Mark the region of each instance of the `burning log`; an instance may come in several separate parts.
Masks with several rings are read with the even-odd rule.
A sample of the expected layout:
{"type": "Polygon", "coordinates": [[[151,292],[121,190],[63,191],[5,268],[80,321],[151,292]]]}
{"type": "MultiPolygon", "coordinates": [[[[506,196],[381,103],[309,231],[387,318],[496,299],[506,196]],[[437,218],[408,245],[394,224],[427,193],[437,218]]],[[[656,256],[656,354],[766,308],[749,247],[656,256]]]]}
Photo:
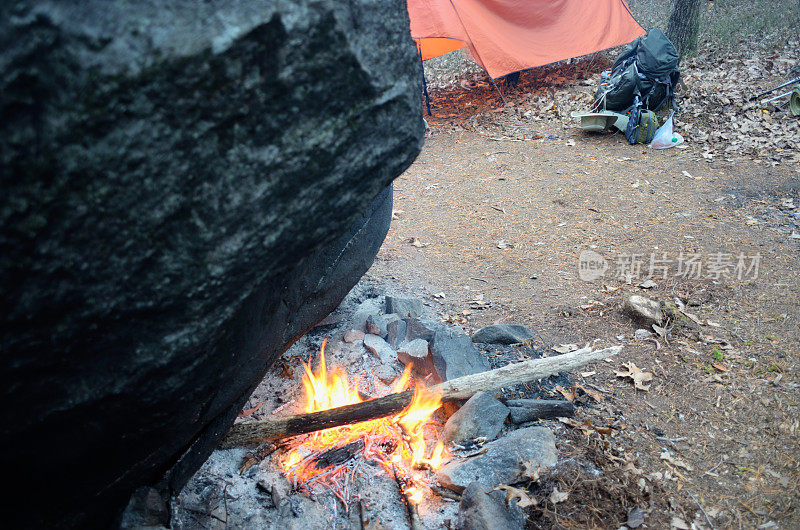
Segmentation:
{"type": "Polygon", "coordinates": [[[313,460],[313,465],[318,469],[323,469],[342,464],[353,458],[364,449],[366,443],[361,439],[354,441],[341,446],[332,448],[325,451],[316,456],[313,460]]]}
{"type": "MultiPolygon", "coordinates": [[[[412,402],[413,390],[401,392],[355,404],[315,412],[243,423],[234,425],[222,443],[221,447],[231,447],[278,439],[322,430],[343,425],[353,424],[400,413],[412,402]]],[[[511,364],[497,369],[458,378],[428,388],[429,393],[441,394],[441,401],[448,401],[466,399],[481,391],[493,392],[505,387],[542,379],[558,373],[580,368],[594,361],[607,358],[619,353],[623,346],[615,346],[595,351],[588,347],[561,355],[511,364]]]]}

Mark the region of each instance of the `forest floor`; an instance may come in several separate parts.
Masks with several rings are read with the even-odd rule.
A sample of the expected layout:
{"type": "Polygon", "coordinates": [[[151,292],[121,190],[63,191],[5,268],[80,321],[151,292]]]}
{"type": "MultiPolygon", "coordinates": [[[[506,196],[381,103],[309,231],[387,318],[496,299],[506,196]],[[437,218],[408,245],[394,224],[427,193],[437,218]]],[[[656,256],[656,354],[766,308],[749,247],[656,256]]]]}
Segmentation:
{"type": "Polygon", "coordinates": [[[393,226],[367,277],[424,299],[448,321],[461,324],[468,332],[495,322],[525,324],[537,335],[536,346],[546,350],[566,344],[624,344],[622,356],[609,363],[598,363],[573,378],[582,386],[561,392],[583,406],[558,443],[564,460],[572,463],[528,486],[540,504],[528,510],[532,528],[636,527],[641,514],[650,528],[800,528],[800,193],[799,119],[745,102],[750,92],[775,85],[798,71],[796,41],[783,52],[728,59],[711,64],[703,54],[686,64],[682,109],[675,126],[687,141],[682,147],[659,151],[627,144],[622,133],[584,133],[569,111],[585,109],[607,60],[601,57],[524,72],[516,88],[501,84],[505,105],[494,86],[479,77],[462,78],[459,88],[433,95],[430,137],[415,164],[396,180],[393,226]],[[621,309],[624,300],[635,293],[665,304],[667,323],[648,339],[634,338],[638,326],[621,309]],[[590,281],[582,281],[578,262],[606,263],[604,275],[590,281]],[[730,69],[754,80],[745,88],[726,84],[730,69]],[[622,372],[640,370],[653,378],[640,389],[622,372]],[[555,485],[569,497],[554,505],[549,495],[555,485]],[[651,278],[655,287],[638,286],[651,278]]]}

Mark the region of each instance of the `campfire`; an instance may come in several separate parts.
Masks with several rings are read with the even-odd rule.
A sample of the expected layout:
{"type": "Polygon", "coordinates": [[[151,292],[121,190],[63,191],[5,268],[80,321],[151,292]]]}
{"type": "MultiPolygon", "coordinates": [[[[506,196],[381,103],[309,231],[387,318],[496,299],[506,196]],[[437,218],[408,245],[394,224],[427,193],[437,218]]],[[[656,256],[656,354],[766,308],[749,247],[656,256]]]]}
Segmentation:
{"type": "MultiPolygon", "coordinates": [[[[555,438],[551,429],[530,422],[573,414],[572,403],[521,394],[522,385],[575,369],[620,353],[620,345],[597,349],[588,346],[562,355],[525,358],[492,367],[462,329],[413,317],[386,317],[381,328],[378,314],[372,321],[355,329],[345,323],[336,331],[325,330],[333,340],[296,345],[284,357],[285,361],[259,387],[215,453],[182,492],[175,526],[235,521],[254,527],[293,528],[342,527],[369,528],[372,520],[390,528],[447,528],[457,518],[468,518],[472,500],[490,498],[480,493],[516,484],[556,464],[555,438]]],[[[501,512],[509,514],[517,508],[502,503],[501,512]]]]}
{"type": "MultiPolygon", "coordinates": [[[[364,466],[365,462],[377,463],[397,481],[405,498],[411,503],[419,503],[429,488],[433,478],[430,472],[439,469],[447,455],[444,445],[438,438],[439,423],[432,421],[432,415],[442,405],[441,392],[430,392],[423,384],[412,380],[410,364],[391,388],[391,393],[405,392],[413,384],[413,397],[410,404],[396,415],[318,431],[306,437],[300,444],[286,450],[281,465],[286,477],[292,482],[294,488],[309,492],[316,487],[327,487],[343,502],[346,511],[351,501],[352,487],[355,476],[369,472],[364,466]]],[[[319,365],[315,372],[309,364],[303,363],[305,372],[303,379],[306,403],[305,412],[312,413],[365,402],[358,390],[358,380],[351,381],[346,371],[339,367],[328,369],[325,357],[326,340],[322,342],[319,365]]]]}

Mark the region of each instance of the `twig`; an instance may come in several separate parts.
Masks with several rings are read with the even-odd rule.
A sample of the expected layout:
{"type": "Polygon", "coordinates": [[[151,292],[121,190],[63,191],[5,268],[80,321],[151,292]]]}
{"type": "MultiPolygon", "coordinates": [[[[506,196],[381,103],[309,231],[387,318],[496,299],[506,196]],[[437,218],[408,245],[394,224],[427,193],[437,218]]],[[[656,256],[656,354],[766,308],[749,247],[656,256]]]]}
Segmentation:
{"type": "Polygon", "coordinates": [[[240,474],[244,474],[249,469],[263,460],[272,453],[275,452],[278,447],[277,445],[269,442],[265,442],[253,451],[250,451],[246,454],[241,463],[239,469],[240,474]]]}
{"type": "Polygon", "coordinates": [[[391,466],[394,478],[397,484],[399,492],[403,501],[407,508],[411,530],[425,530],[424,526],[423,526],[416,506],[408,497],[405,491],[405,481],[398,476],[397,469],[393,463],[391,466]]]}
{"type": "Polygon", "coordinates": [[[725,459],[721,458],[719,463],[711,468],[712,469],[707,470],[704,474],[710,474],[721,465],[723,464],[724,460],[725,459]]]}
{"type": "Polygon", "coordinates": [[[657,436],[656,438],[657,440],[667,442],[673,444],[677,442],[685,441],[686,439],[685,437],[671,438],[669,438],[661,436],[657,436]]]}
{"type": "Polygon", "coordinates": [[[433,493],[441,497],[452,500],[457,501],[461,501],[461,495],[449,490],[440,487],[435,485],[430,485],[429,487],[433,493]]]}
{"type": "Polygon", "coordinates": [[[687,492],[700,509],[704,515],[708,523],[712,530],[716,529],[715,528],[709,516],[706,512],[702,505],[700,504],[691,492],[687,492]]]}

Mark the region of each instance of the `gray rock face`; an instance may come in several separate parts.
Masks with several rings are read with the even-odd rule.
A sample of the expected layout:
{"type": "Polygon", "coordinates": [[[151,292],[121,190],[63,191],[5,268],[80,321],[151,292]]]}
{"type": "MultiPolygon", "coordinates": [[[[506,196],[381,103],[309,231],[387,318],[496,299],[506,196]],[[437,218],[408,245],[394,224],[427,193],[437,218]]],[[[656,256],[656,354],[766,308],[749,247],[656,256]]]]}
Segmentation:
{"type": "Polygon", "coordinates": [[[501,483],[512,484],[522,479],[524,468],[522,463],[526,463],[534,469],[538,467],[543,468],[555,466],[557,459],[554,435],[550,430],[542,427],[531,427],[516,430],[497,440],[486,445],[486,452],[464,460],[454,460],[438,471],[437,478],[441,484],[455,491],[463,491],[471,482],[477,482],[487,487],[494,487],[501,483]]]}
{"type": "Polygon", "coordinates": [[[404,318],[400,320],[390,322],[387,326],[387,340],[393,347],[397,348],[408,342],[418,339],[422,339],[430,343],[433,341],[436,326],[431,323],[426,323],[414,318],[404,318]]]}
{"type": "Polygon", "coordinates": [[[401,319],[388,323],[387,328],[387,341],[392,347],[397,348],[401,346],[405,342],[406,332],[406,319],[401,319]]]}
{"type": "Polygon", "coordinates": [[[435,333],[431,347],[431,351],[435,369],[442,380],[449,380],[466,375],[483,372],[491,369],[488,361],[474,345],[469,337],[461,329],[453,327],[440,327],[435,333]]]}
{"type": "Polygon", "coordinates": [[[663,321],[663,314],[659,302],[639,295],[632,295],[625,300],[623,306],[623,310],[631,316],[635,320],[648,326],[654,323],[659,324],[663,321]]]}
{"type": "Polygon", "coordinates": [[[26,0],[0,3],[0,159],[3,195],[0,199],[0,292],[6,308],[0,321],[4,415],[0,445],[1,465],[16,487],[7,500],[28,526],[63,527],[109,526],[136,486],[160,482],[163,491],[177,491],[207,457],[269,366],[283,350],[332,309],[370,265],[389,225],[392,180],[412,162],[422,144],[418,65],[405,5],[356,0],[348,3],[296,0],[125,2],[26,0]],[[60,493],[45,504],[27,493],[42,483],[60,493]],[[51,452],[57,439],[58,465],[40,456],[51,452]]]}
{"type": "Polygon", "coordinates": [[[393,314],[387,315],[371,315],[367,318],[365,326],[367,332],[381,337],[385,339],[388,333],[388,325],[392,322],[399,320],[400,316],[393,314]]]}
{"type": "Polygon", "coordinates": [[[493,491],[477,482],[473,482],[464,490],[460,503],[457,529],[462,530],[521,530],[524,526],[524,517],[520,509],[514,503],[511,508],[506,508],[505,493],[499,490],[493,491]]]}
{"type": "Polygon", "coordinates": [[[393,313],[397,314],[401,317],[408,317],[417,318],[422,315],[423,306],[421,300],[412,298],[406,298],[390,296],[386,296],[386,307],[385,312],[389,314],[393,313]]]}
{"type": "Polygon", "coordinates": [[[441,433],[441,439],[459,444],[479,438],[484,438],[490,441],[497,437],[509,412],[508,408],[489,394],[485,392],[479,392],[474,395],[456,412],[448,419],[441,433]]]}
{"type": "Polygon", "coordinates": [[[492,324],[481,329],[474,333],[472,337],[473,342],[496,344],[516,344],[534,338],[532,333],[525,325],[505,324],[492,324]]]}

